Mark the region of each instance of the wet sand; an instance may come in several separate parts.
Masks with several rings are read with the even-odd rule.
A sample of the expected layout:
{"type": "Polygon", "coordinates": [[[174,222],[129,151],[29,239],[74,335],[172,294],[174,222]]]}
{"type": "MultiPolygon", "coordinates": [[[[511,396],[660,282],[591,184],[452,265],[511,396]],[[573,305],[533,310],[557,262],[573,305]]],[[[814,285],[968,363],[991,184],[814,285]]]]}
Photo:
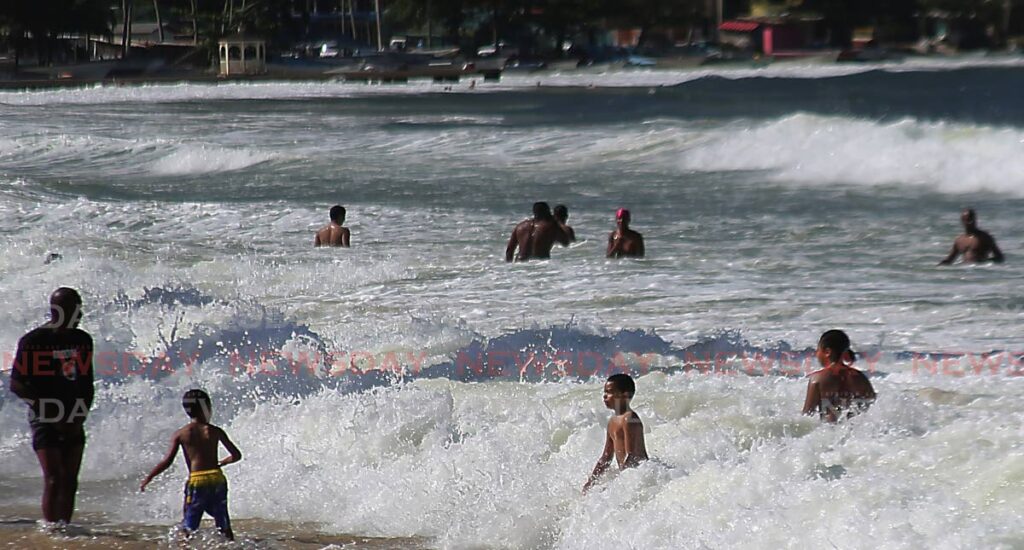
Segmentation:
{"type": "MultiPolygon", "coordinates": [[[[0,549],[39,550],[56,548],[92,550],[109,549],[127,550],[161,548],[247,548],[301,550],[307,549],[338,548],[365,550],[393,550],[431,548],[431,540],[419,538],[380,538],[324,533],[319,525],[309,523],[301,524],[241,518],[231,520],[237,541],[230,542],[220,537],[211,519],[205,517],[199,531],[187,541],[173,524],[143,524],[114,522],[104,513],[86,509],[77,511],[72,525],[60,530],[45,527],[40,522],[39,499],[41,495],[41,479],[25,478],[21,479],[0,479],[0,490],[4,495],[0,504],[0,549]]],[[[81,483],[79,499],[84,502],[93,501],[101,485],[110,484],[81,483]]]]}

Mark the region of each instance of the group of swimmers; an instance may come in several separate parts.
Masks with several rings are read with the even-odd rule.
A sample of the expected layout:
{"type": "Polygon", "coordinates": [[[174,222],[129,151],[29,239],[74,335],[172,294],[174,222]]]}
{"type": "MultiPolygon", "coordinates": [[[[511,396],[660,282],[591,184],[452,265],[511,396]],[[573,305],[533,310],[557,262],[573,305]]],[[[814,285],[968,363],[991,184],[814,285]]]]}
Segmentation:
{"type": "MultiPolygon", "coordinates": [[[[575,231],[568,223],[568,208],[564,205],[556,205],[553,212],[547,202],[536,202],[533,206],[533,217],[522,221],[515,226],[508,241],[505,253],[506,262],[548,259],[555,243],[567,246],[576,240],[575,231]]],[[[998,263],[1004,261],[1004,256],[992,236],[978,227],[976,212],[969,207],[960,212],[964,233],[956,238],[948,256],[941,261],[939,265],[949,265],[961,255],[968,264],[990,261],[998,263]]],[[[609,234],[606,250],[606,258],[639,257],[645,256],[643,235],[630,228],[631,214],[629,210],[620,207],[615,214],[616,228],[609,234]]],[[[329,210],[330,222],[315,233],[314,247],[327,246],[350,247],[350,230],[344,226],[346,211],[344,207],[336,205],[329,210]]]]}
{"type": "MultiPolygon", "coordinates": [[[[28,405],[33,447],[43,473],[42,515],[47,522],[71,522],[85,442],[84,424],[94,397],[93,341],[90,335],[77,327],[82,314],[82,299],[76,290],[62,286],[50,295],[51,320],[20,338],[10,377],[10,390],[28,405]]],[[[191,389],[183,396],[183,408],[191,421],[173,434],[167,454],[142,481],[140,488],[143,492],[152,479],[170,467],[180,449],[190,473],[185,489],[182,528],[188,533],[196,530],[204,513],[211,515],[226,538],[233,538],[227,504],[227,481],[220,468],[241,459],[241,452],[222,429],[211,424],[212,400],[204,391],[191,389]],[[230,454],[218,460],[220,445],[230,454]]],[[[822,369],[810,374],[802,412],[834,423],[869,409],[877,395],[866,375],[852,366],[855,359],[848,336],[840,330],[828,330],[819,339],[815,355],[822,369]]],[[[620,469],[633,467],[648,459],[640,417],[629,407],[636,390],[634,380],[627,374],[614,374],[604,383],[604,405],[615,412],[607,426],[605,448],[584,486],[584,492],[594,485],[615,459],[620,469]]],[[[567,245],[575,236],[568,222],[568,210],[560,204],[553,214],[544,202],[534,204],[534,217],[515,226],[505,254],[508,261],[548,257],[555,242],[567,245]]],[[[967,262],[1003,261],[1004,257],[992,236],[977,227],[975,211],[966,208],[960,217],[965,229],[941,264],[948,264],[962,255],[967,262]]],[[[616,212],[617,227],[609,236],[607,257],[644,256],[642,236],[629,228],[630,212],[622,208],[616,212]]],[[[350,231],[344,227],[345,209],[337,205],[330,210],[331,224],[316,232],[315,245],[350,246],[350,231]]]]}
{"type": "MultiPolygon", "coordinates": [[[[533,217],[517,224],[513,230],[507,245],[505,256],[507,262],[550,258],[550,252],[556,243],[567,246],[576,240],[575,231],[568,223],[568,208],[564,205],[556,205],[553,212],[547,202],[536,202],[533,206],[533,217]]],[[[645,255],[643,236],[629,227],[631,216],[629,210],[620,207],[615,214],[616,228],[609,234],[606,254],[607,258],[641,257],[645,255]]],[[[328,246],[341,247],[350,247],[350,229],[344,226],[346,211],[344,207],[335,204],[329,211],[330,221],[314,234],[314,247],[328,246]]]]}
{"type": "MultiPolygon", "coordinates": [[[[866,411],[876,399],[876,392],[865,374],[852,366],[856,354],[851,350],[849,337],[842,330],[832,329],[821,335],[814,354],[822,368],[810,374],[802,413],[806,415],[818,415],[822,421],[834,423],[866,411]]],[[[583,489],[585,493],[597,482],[610,465],[613,456],[620,469],[632,468],[649,459],[644,439],[644,431],[641,419],[630,407],[630,403],[636,392],[634,380],[628,374],[620,373],[608,377],[603,390],[603,400],[606,407],[615,411],[607,426],[605,446],[583,489]]]]}

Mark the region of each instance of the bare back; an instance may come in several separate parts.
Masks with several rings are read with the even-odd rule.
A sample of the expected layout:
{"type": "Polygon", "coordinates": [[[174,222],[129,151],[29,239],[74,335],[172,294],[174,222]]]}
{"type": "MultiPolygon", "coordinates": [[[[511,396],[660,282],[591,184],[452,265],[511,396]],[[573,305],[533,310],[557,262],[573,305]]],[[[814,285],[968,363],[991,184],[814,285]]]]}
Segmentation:
{"type": "Polygon", "coordinates": [[[523,261],[531,259],[546,259],[550,257],[550,252],[556,242],[566,245],[568,244],[568,238],[559,224],[552,219],[530,219],[519,223],[513,230],[506,253],[506,261],[512,261],[513,257],[517,261],[523,261]],[[518,248],[518,253],[514,252],[518,248]]]}
{"type": "Polygon", "coordinates": [[[230,452],[233,446],[227,438],[225,432],[215,425],[193,422],[180,429],[176,434],[177,442],[181,445],[185,459],[190,471],[199,471],[215,469],[219,467],[218,451],[220,443],[224,442],[230,452]]]}
{"type": "Polygon", "coordinates": [[[319,229],[315,237],[314,246],[350,247],[350,232],[348,228],[333,222],[319,229]]]}
{"type": "Polygon", "coordinates": [[[845,411],[847,418],[867,409],[875,399],[876,394],[869,380],[861,371],[844,365],[825,368],[810,375],[804,410],[805,414],[817,411],[822,419],[835,423],[845,411]]]}
{"type": "Polygon", "coordinates": [[[957,253],[963,255],[964,262],[973,263],[982,262],[990,260],[994,256],[997,249],[994,239],[986,232],[978,230],[973,234],[964,234],[960,236],[955,240],[954,247],[957,253]]]}
{"type": "Polygon", "coordinates": [[[612,443],[617,463],[621,469],[634,466],[638,463],[648,459],[648,457],[643,435],[643,425],[638,415],[633,410],[629,410],[623,414],[612,417],[608,425],[608,437],[612,443]]]}

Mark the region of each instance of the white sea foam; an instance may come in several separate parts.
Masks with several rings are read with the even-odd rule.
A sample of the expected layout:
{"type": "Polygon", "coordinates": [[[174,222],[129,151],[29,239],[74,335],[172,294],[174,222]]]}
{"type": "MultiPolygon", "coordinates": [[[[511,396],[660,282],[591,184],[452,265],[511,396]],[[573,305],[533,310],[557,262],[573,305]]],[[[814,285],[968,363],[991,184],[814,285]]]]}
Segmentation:
{"type": "Polygon", "coordinates": [[[1024,197],[1024,133],[1019,129],[909,120],[886,122],[798,114],[772,121],[729,125],[706,136],[704,143],[682,153],[682,166],[689,170],[767,170],[775,180],[814,185],[832,185],[837,184],[870,185],[913,184],[948,193],[970,193],[978,191],[994,191],[1024,197]]]}
{"type": "Polygon", "coordinates": [[[243,169],[271,160],[276,157],[271,153],[248,149],[231,149],[213,146],[179,145],[174,151],[156,160],[151,164],[150,169],[154,174],[165,175],[203,174],[243,169]]]}
{"type": "MultiPolygon", "coordinates": [[[[178,401],[183,390],[198,384],[213,392],[216,418],[246,454],[242,463],[228,467],[233,517],[321,523],[327,531],[383,536],[426,536],[444,547],[587,548],[626,544],[650,548],[709,547],[785,547],[793,540],[822,540],[844,548],[1013,547],[1019,540],[1019,515],[1024,499],[1016,488],[1024,479],[1020,434],[1021,408],[1009,405],[1020,390],[1020,378],[983,377],[966,381],[914,377],[875,380],[882,399],[868,414],[835,428],[796,414],[804,385],[796,379],[652,374],[639,378],[635,408],[644,420],[648,450],[658,460],[611,477],[587,496],[579,490],[601,449],[607,412],[601,405],[599,384],[464,384],[435,379],[358,394],[319,393],[301,400],[238,401],[233,378],[200,374],[192,379],[173,378],[156,385],[141,379],[100,391],[82,478],[89,481],[137,479],[159,460],[170,432],[185,421],[178,401]],[[965,398],[935,401],[937,392],[965,398]]],[[[183,466],[165,473],[146,494],[105,494],[103,510],[122,521],[177,522],[183,466]]],[[[34,469],[34,460],[21,434],[23,419],[10,406],[0,411],[4,431],[2,471],[7,475],[34,469]]]]}
{"type": "MultiPolygon", "coordinates": [[[[137,479],[160,458],[170,432],[184,421],[179,402],[183,390],[200,385],[215,395],[216,417],[245,451],[245,461],[229,468],[234,516],[320,523],[325,530],[371,535],[423,535],[443,547],[572,548],[634,545],[645,548],[791,547],[801,541],[844,548],[1019,547],[1022,473],[1020,375],[973,371],[971,358],[956,357],[934,372],[907,353],[1021,350],[1023,263],[946,270],[933,267],[957,232],[957,213],[966,192],[1012,260],[1019,233],[1020,191],[991,185],[997,175],[1017,185],[1021,132],[1013,128],[905,119],[889,121],[797,114],[755,120],[732,115],[697,121],[655,112],[642,121],[498,120],[434,102],[422,109],[403,103],[394,116],[342,112],[328,102],[307,102],[299,111],[208,108],[205,117],[182,117],[176,101],[209,93],[267,95],[340,94],[348,84],[138,88],[25,94],[26,102],[80,100],[103,106],[13,110],[0,127],[0,350],[12,353],[18,338],[46,314],[46,296],[60,284],[80,288],[87,302],[83,326],[95,335],[99,351],[121,357],[200,352],[200,363],[166,376],[122,376],[100,388],[90,427],[80,508],[126,520],[171,524],[180,514],[181,463],[141,496],[133,491],[137,479]],[[805,383],[729,359],[721,375],[651,373],[640,378],[637,401],[655,463],[618,475],[584,498],[578,491],[601,448],[606,418],[597,382],[519,381],[519,373],[471,383],[417,377],[399,388],[383,377],[329,380],[272,376],[253,381],[231,369],[234,354],[344,352],[415,354],[430,364],[452,362],[460,350],[580,350],[603,357],[622,349],[654,353],[657,364],[679,365],[679,350],[736,353],[812,346],[823,329],[844,327],[875,369],[880,401],[867,415],[835,428],[798,415],[805,383]],[[579,244],[555,250],[551,261],[505,265],[503,254],[511,228],[537,199],[568,203],[579,244]],[[616,207],[630,206],[650,256],[641,261],[607,261],[603,251],[616,207]],[[336,201],[347,206],[353,249],[312,249],[312,235],[336,201]],[[144,114],[125,106],[138,133],[125,135],[123,115],[106,110],[104,93],[146,103],[144,114]],[[732,328],[753,344],[716,336],[732,328]]],[[[0,410],[0,478],[38,476],[20,405],[4,396],[0,410]]]]}

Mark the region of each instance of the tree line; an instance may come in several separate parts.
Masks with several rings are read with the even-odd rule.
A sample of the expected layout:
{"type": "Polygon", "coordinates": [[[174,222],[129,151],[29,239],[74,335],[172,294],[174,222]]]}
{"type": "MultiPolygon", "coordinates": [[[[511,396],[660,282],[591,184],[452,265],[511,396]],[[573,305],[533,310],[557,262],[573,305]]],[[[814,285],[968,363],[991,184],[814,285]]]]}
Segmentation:
{"type": "MultiPolygon", "coordinates": [[[[161,35],[167,22],[175,22],[196,46],[210,48],[222,36],[242,30],[268,38],[277,49],[312,36],[314,28],[322,32],[324,19],[331,22],[336,32],[375,47],[375,28],[367,23],[380,7],[385,32],[405,32],[465,48],[505,40],[518,46],[546,43],[556,48],[568,39],[593,43],[601,32],[613,28],[639,29],[640,45],[656,40],[659,30],[686,28],[699,30],[698,36],[710,36],[719,17],[730,18],[750,12],[750,0],[5,0],[0,3],[0,40],[10,50],[32,49],[42,60],[58,38],[71,35],[112,36],[128,53],[132,24],[136,21],[156,22],[161,35]]],[[[870,25],[887,27],[895,38],[903,39],[917,32],[921,15],[937,10],[978,23],[1003,38],[1010,33],[1014,0],[778,0],[791,14],[816,14],[822,18],[833,46],[847,46],[856,27],[870,25]]]]}

